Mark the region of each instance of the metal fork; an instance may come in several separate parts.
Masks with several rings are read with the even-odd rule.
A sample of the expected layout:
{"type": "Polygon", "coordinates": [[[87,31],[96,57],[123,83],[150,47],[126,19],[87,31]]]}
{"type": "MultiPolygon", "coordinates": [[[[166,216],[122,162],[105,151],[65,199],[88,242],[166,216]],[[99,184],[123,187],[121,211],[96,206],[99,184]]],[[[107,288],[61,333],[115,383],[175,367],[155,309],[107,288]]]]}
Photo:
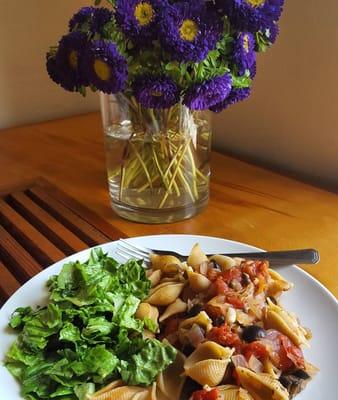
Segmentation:
{"type": "MultiPolygon", "coordinates": [[[[314,249],[301,249],[299,250],[276,251],[262,252],[250,252],[228,253],[221,253],[230,257],[239,257],[254,260],[265,260],[270,262],[274,266],[278,266],[296,264],[315,264],[319,262],[320,257],[318,251],[314,249]]],[[[176,257],[181,261],[188,259],[188,255],[184,255],[173,251],[152,249],[133,244],[123,239],[121,239],[117,242],[116,253],[125,259],[133,258],[142,259],[147,263],[150,263],[150,254],[167,255],[171,255],[176,257]]],[[[208,257],[216,253],[211,254],[207,254],[208,257]]]]}

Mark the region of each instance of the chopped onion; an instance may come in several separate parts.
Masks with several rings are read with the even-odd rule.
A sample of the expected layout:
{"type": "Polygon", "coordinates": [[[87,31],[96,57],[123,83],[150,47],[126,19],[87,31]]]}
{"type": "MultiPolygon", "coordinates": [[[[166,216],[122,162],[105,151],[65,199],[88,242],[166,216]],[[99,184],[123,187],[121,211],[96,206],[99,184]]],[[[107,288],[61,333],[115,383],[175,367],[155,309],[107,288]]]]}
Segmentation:
{"type": "Polygon", "coordinates": [[[263,371],[263,364],[253,355],[252,354],[248,362],[248,365],[251,370],[257,373],[259,373],[263,371]]]}
{"type": "Polygon", "coordinates": [[[242,354],[238,354],[240,355],[235,355],[231,357],[231,359],[235,367],[239,367],[237,366],[248,368],[248,364],[245,358],[242,354]]]}
{"type": "Polygon", "coordinates": [[[193,324],[192,328],[187,332],[186,336],[192,346],[197,347],[201,342],[205,340],[204,331],[199,325],[195,324],[193,324]]]}
{"type": "Polygon", "coordinates": [[[209,262],[207,261],[202,262],[199,266],[199,270],[200,274],[205,275],[207,274],[209,262]]]}
{"type": "Polygon", "coordinates": [[[279,363],[280,342],[279,338],[280,334],[278,331],[270,329],[266,331],[266,337],[259,340],[263,344],[264,344],[267,349],[269,353],[269,356],[271,360],[274,365],[278,365],[279,363]]]}

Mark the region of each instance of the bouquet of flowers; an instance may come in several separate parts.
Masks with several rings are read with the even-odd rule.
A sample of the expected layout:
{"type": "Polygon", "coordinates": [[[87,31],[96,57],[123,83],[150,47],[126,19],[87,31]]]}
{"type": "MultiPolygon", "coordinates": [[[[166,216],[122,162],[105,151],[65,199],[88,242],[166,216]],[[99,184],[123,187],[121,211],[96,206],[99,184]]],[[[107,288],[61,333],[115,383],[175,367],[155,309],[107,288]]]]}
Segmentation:
{"type": "Polygon", "coordinates": [[[69,21],[69,33],[62,37],[57,47],[52,47],[47,55],[47,69],[51,78],[65,89],[71,91],[77,91],[84,94],[87,87],[109,94],[123,92],[134,97],[145,108],[168,108],[182,100],[187,107],[193,110],[202,110],[209,109],[218,112],[249,96],[251,83],[256,73],[256,52],[262,51],[275,42],[278,32],[278,21],[282,12],[283,0],[194,0],[186,1],[164,0],[108,0],[112,8],[83,7],[69,21]]]}
{"type": "Polygon", "coordinates": [[[69,32],[47,54],[47,70],[52,79],[68,91],[76,91],[84,95],[87,88],[109,94],[121,93],[129,108],[129,119],[132,123],[131,134],[123,154],[122,168],[111,169],[111,180],[118,176],[120,186],[119,201],[125,190],[133,187],[153,189],[160,186],[166,191],[158,201],[157,207],[164,207],[173,190],[179,195],[182,188],[194,188],[187,193],[195,202],[199,197],[199,186],[207,183],[208,175],[196,162],[196,158],[189,155],[190,145],[175,141],[178,137],[188,139],[182,131],[192,130],[201,123],[198,111],[205,110],[219,112],[249,96],[252,81],[256,73],[256,53],[265,50],[274,43],[278,34],[278,21],[281,15],[284,0],[107,0],[110,8],[100,7],[101,0],[95,0],[95,6],[81,8],[69,21],[69,32]],[[165,139],[159,147],[144,151],[132,144],[132,139],[142,134],[146,136],[150,129],[152,135],[160,132],[165,139]],[[189,121],[182,124],[182,106],[191,113],[189,121]],[[191,181],[191,177],[185,177],[186,172],[193,176],[192,185],[186,183],[191,181]],[[143,155],[155,152],[156,158],[143,155]]]}

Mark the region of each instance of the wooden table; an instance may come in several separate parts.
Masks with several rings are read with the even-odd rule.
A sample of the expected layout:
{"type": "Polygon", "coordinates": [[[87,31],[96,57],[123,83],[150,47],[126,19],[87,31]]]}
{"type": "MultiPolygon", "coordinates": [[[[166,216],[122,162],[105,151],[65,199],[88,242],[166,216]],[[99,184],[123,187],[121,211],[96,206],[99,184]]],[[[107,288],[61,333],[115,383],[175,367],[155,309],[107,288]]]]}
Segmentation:
{"type": "Polygon", "coordinates": [[[168,233],[184,233],[210,235],[249,243],[265,249],[287,249],[313,247],[321,252],[321,262],[316,266],[305,267],[305,269],[318,279],[338,297],[338,197],[334,194],[229,157],[213,152],[212,161],[211,198],[208,208],[201,214],[189,220],[172,224],[148,225],[133,223],[119,218],[110,208],[107,187],[102,133],[100,118],[96,113],[5,130],[0,133],[0,189],[42,176],[104,218],[128,236],[168,233]]]}

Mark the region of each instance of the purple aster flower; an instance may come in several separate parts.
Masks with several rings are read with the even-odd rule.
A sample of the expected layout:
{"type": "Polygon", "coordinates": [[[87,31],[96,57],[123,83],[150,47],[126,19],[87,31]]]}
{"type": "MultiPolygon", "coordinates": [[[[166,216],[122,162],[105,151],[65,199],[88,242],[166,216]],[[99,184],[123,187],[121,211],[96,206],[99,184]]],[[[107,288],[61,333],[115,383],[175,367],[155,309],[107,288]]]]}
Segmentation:
{"type": "Polygon", "coordinates": [[[136,79],[133,83],[133,88],[135,96],[137,100],[143,107],[148,108],[154,108],[159,109],[168,108],[172,106],[178,102],[180,98],[180,90],[173,80],[170,77],[162,76],[142,75],[136,79]]]}
{"type": "Polygon", "coordinates": [[[271,44],[274,44],[276,41],[279,34],[279,27],[277,23],[272,23],[269,27],[265,29],[265,34],[271,44]]]}
{"type": "MultiPolygon", "coordinates": [[[[269,45],[270,45],[274,44],[277,39],[279,32],[279,28],[278,24],[273,22],[267,26],[262,29],[259,33],[263,39],[263,41],[269,45]]],[[[260,51],[259,47],[256,42],[255,45],[255,51],[260,51]]]]}
{"type": "Polygon", "coordinates": [[[220,38],[223,26],[221,19],[214,11],[206,7],[203,1],[196,0],[191,2],[185,1],[168,6],[162,16],[160,27],[160,36],[163,46],[171,55],[173,59],[182,62],[186,62],[191,61],[196,62],[204,60],[209,52],[215,48],[217,42],[220,38]]]}
{"type": "Polygon", "coordinates": [[[91,28],[92,33],[97,33],[101,32],[104,25],[111,21],[113,19],[113,15],[112,11],[106,8],[102,7],[98,8],[96,8],[92,19],[91,28]]]}
{"type": "Polygon", "coordinates": [[[102,40],[98,40],[91,43],[86,53],[85,60],[85,66],[89,82],[100,91],[108,94],[120,92],[124,89],[128,74],[126,60],[118,51],[114,43],[110,42],[105,42],[102,40]]]}
{"type": "Polygon", "coordinates": [[[252,79],[256,76],[257,70],[257,68],[256,61],[250,66],[249,70],[250,74],[250,78],[252,79]]]}
{"type": "Polygon", "coordinates": [[[104,25],[109,22],[112,18],[113,14],[109,9],[102,7],[103,8],[89,7],[83,7],[73,16],[69,22],[69,30],[72,31],[77,28],[88,22],[91,33],[95,34],[101,32],[104,25]]]}
{"type": "Polygon", "coordinates": [[[116,10],[115,17],[118,24],[127,37],[141,44],[149,45],[149,41],[156,39],[158,28],[159,16],[162,10],[167,4],[166,0],[116,0],[116,10]]]}
{"type": "Polygon", "coordinates": [[[232,105],[238,102],[242,101],[246,99],[250,96],[251,91],[250,87],[246,87],[248,88],[233,88],[227,98],[219,103],[216,104],[211,107],[210,108],[211,111],[218,113],[222,111],[232,105]]]}
{"type": "Polygon", "coordinates": [[[237,29],[243,31],[255,32],[260,30],[274,22],[278,21],[282,12],[284,0],[217,0],[217,4],[219,4],[223,11],[229,18],[232,25],[237,29]]]}
{"type": "Polygon", "coordinates": [[[238,35],[238,37],[234,42],[233,49],[232,61],[236,66],[238,71],[238,75],[241,76],[245,74],[246,70],[250,70],[254,67],[255,70],[256,57],[254,49],[255,47],[255,41],[254,37],[251,33],[247,32],[243,32],[238,35]]]}
{"type": "Polygon", "coordinates": [[[95,11],[95,7],[82,7],[79,11],[75,13],[69,22],[69,30],[71,31],[77,27],[78,26],[89,21],[92,17],[95,11]]]}
{"type": "Polygon", "coordinates": [[[184,99],[183,103],[189,108],[193,110],[204,110],[208,109],[212,106],[221,102],[228,96],[231,90],[232,82],[231,75],[227,74],[213,78],[200,84],[196,84],[189,88],[186,93],[184,99]]]}
{"type": "Polygon", "coordinates": [[[61,38],[55,57],[52,57],[48,52],[46,66],[51,79],[68,91],[77,91],[80,86],[84,86],[88,83],[84,73],[83,72],[83,54],[87,44],[87,39],[86,35],[80,32],[71,32],[61,38]]]}
{"type": "Polygon", "coordinates": [[[48,52],[46,55],[46,67],[49,77],[56,83],[60,85],[62,81],[62,76],[61,78],[60,73],[57,68],[56,63],[55,56],[48,52]]]}

